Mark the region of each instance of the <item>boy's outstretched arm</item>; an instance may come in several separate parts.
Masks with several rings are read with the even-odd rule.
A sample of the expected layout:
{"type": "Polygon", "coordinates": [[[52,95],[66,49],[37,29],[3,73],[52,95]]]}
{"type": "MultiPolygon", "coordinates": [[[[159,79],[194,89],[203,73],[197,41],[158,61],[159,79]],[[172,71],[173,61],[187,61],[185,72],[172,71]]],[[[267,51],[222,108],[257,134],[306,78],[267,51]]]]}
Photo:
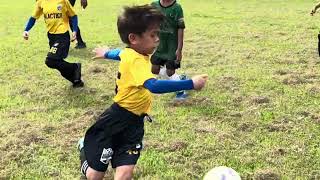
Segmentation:
{"type": "Polygon", "coordinates": [[[193,76],[192,80],[180,80],[176,81],[170,80],[158,80],[153,78],[146,81],[145,80],[144,87],[147,89],[151,92],[154,93],[160,93],[158,94],[165,93],[174,92],[182,90],[190,90],[194,89],[195,90],[199,90],[203,88],[208,78],[208,76],[204,74],[204,75],[193,76]]]}
{"type": "Polygon", "coordinates": [[[36,20],[35,18],[31,16],[28,21],[24,30],[23,34],[23,38],[26,40],[28,40],[29,36],[29,32],[34,25],[36,21],[36,20]]]}
{"type": "Polygon", "coordinates": [[[95,55],[92,59],[109,59],[113,60],[120,61],[120,56],[119,56],[121,52],[121,49],[117,48],[118,49],[109,49],[108,47],[104,48],[102,47],[98,47],[100,48],[96,48],[92,51],[96,54],[95,55]]]}
{"type": "Polygon", "coordinates": [[[182,51],[183,47],[184,35],[184,29],[180,28],[178,30],[178,44],[176,52],[176,59],[179,61],[183,60],[182,59],[182,51]]]}
{"type": "Polygon", "coordinates": [[[316,12],[317,10],[320,6],[320,1],[314,8],[314,10],[313,8],[310,14],[313,16],[316,12]]]}
{"type": "Polygon", "coordinates": [[[39,6],[40,1],[36,1],[36,3],[33,14],[32,15],[29,19],[26,25],[25,29],[23,33],[23,38],[26,40],[28,40],[29,36],[29,32],[34,25],[36,21],[36,19],[37,19],[43,14],[43,10],[40,6],[40,4],[39,6]]]}
{"type": "Polygon", "coordinates": [[[75,16],[69,17],[71,20],[73,32],[72,33],[72,37],[71,41],[74,41],[76,39],[76,35],[78,31],[78,19],[77,15],[73,15],[75,16]]]}

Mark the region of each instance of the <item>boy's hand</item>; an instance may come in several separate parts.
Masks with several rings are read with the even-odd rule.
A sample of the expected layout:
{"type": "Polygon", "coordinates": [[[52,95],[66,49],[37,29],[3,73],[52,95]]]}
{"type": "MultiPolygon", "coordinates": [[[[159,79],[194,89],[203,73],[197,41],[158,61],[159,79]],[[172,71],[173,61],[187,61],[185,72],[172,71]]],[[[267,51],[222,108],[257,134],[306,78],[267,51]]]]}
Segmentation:
{"type": "Polygon", "coordinates": [[[182,50],[176,50],[176,60],[180,62],[182,59],[182,50]]]}
{"type": "Polygon", "coordinates": [[[206,82],[208,79],[208,75],[206,74],[201,74],[203,75],[199,75],[192,77],[192,79],[195,91],[196,90],[200,90],[204,87],[206,82]]]}
{"type": "Polygon", "coordinates": [[[88,4],[87,5],[87,0],[81,0],[81,6],[84,10],[86,8],[88,4]]]}
{"type": "Polygon", "coordinates": [[[75,41],[77,36],[77,33],[76,32],[72,32],[71,42],[75,41]]]}
{"type": "Polygon", "coordinates": [[[95,48],[95,49],[91,51],[96,54],[95,55],[95,56],[91,58],[94,59],[103,59],[106,57],[104,56],[106,52],[110,50],[110,48],[106,47],[97,47],[99,48],[95,48]]]}
{"type": "Polygon", "coordinates": [[[316,9],[312,9],[311,13],[309,14],[312,16],[316,13],[316,9]]]}
{"type": "Polygon", "coordinates": [[[27,39],[28,41],[29,35],[28,31],[24,31],[23,33],[23,37],[26,41],[27,39]]]}

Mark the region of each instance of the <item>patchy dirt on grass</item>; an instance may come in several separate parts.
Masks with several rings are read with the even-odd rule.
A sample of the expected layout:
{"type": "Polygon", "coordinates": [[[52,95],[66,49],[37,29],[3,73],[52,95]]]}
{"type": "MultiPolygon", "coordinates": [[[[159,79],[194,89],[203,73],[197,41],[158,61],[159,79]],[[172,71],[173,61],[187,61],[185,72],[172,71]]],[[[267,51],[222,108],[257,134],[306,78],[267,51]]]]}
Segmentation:
{"type": "Polygon", "coordinates": [[[7,113],[7,117],[12,118],[17,118],[28,113],[36,112],[40,113],[38,112],[46,112],[49,110],[45,107],[36,107],[27,109],[12,110],[7,113]]]}
{"type": "Polygon", "coordinates": [[[176,107],[182,106],[186,106],[207,105],[211,104],[211,99],[205,97],[201,97],[197,98],[195,97],[192,97],[182,100],[177,99],[172,102],[168,103],[170,105],[176,107]]]}
{"type": "Polygon", "coordinates": [[[105,73],[106,71],[106,70],[103,66],[95,65],[91,65],[88,69],[88,70],[90,74],[94,74],[105,73]]]}
{"type": "Polygon", "coordinates": [[[76,119],[74,119],[69,122],[60,125],[57,129],[59,129],[60,130],[56,132],[56,137],[57,138],[53,139],[55,146],[60,146],[64,148],[66,150],[73,150],[76,145],[76,144],[80,137],[83,137],[85,133],[85,130],[91,126],[97,119],[101,113],[101,111],[94,110],[90,109],[89,108],[86,112],[76,119]],[[78,138],[74,138],[76,135],[78,138]]]}
{"type": "Polygon", "coordinates": [[[22,164],[30,162],[30,158],[34,152],[37,144],[47,144],[47,136],[42,133],[42,126],[33,124],[32,125],[28,122],[24,121],[17,121],[14,126],[8,129],[4,134],[6,134],[1,140],[0,147],[0,151],[2,162],[0,166],[4,166],[5,167],[7,163],[20,162],[17,164],[22,164]]]}
{"type": "Polygon", "coordinates": [[[239,90],[239,79],[235,78],[237,77],[227,76],[222,76],[224,77],[220,77],[217,82],[217,85],[219,89],[227,90],[233,92],[235,92],[239,90]]]}
{"type": "Polygon", "coordinates": [[[168,150],[171,151],[178,151],[187,147],[188,145],[188,143],[184,141],[180,140],[181,141],[175,141],[170,143],[168,147],[168,150]]]}
{"type": "Polygon", "coordinates": [[[308,79],[307,79],[304,77],[297,75],[290,74],[292,75],[287,75],[283,80],[282,78],[282,83],[288,85],[295,85],[308,83],[308,79]]]}
{"type": "Polygon", "coordinates": [[[315,96],[320,95],[320,87],[316,86],[311,86],[313,87],[309,87],[308,90],[309,95],[315,96]]]}
{"type": "Polygon", "coordinates": [[[286,118],[282,118],[284,119],[274,121],[270,124],[266,125],[266,129],[270,132],[283,132],[290,131],[293,127],[293,125],[289,119],[286,118]]]}
{"type": "Polygon", "coordinates": [[[254,124],[250,122],[244,122],[242,123],[241,123],[239,127],[238,126],[237,131],[247,132],[251,132],[255,129],[256,129],[258,125],[256,124],[254,124]]]}
{"type": "Polygon", "coordinates": [[[279,180],[281,179],[280,175],[275,172],[274,172],[271,170],[258,170],[258,171],[254,173],[254,178],[252,179],[257,180],[279,180]]]}
{"type": "Polygon", "coordinates": [[[255,104],[265,104],[270,102],[270,98],[265,96],[254,96],[250,98],[251,100],[250,101],[255,104]]]}

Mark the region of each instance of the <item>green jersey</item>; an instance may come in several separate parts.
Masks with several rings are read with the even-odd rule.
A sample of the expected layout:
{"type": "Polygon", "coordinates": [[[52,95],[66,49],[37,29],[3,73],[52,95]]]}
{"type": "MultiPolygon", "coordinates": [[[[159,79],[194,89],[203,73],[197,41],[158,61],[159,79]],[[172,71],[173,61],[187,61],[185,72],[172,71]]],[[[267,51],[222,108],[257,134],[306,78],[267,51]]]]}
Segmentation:
{"type": "Polygon", "coordinates": [[[167,60],[176,60],[176,52],[178,44],[178,29],[183,29],[185,28],[183,12],[182,7],[176,1],[171,5],[167,7],[163,7],[160,3],[160,0],[156,0],[158,1],[154,1],[151,5],[155,7],[161,11],[165,16],[165,21],[161,24],[160,31],[160,43],[154,55],[162,59],[167,60]]]}

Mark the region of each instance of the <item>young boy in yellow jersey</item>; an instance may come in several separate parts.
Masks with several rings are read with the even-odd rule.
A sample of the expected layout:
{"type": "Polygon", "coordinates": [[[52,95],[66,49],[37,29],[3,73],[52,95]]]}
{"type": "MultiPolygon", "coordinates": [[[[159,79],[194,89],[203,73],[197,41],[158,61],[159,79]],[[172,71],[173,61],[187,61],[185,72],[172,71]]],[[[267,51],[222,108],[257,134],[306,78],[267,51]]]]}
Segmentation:
{"type": "Polygon", "coordinates": [[[65,79],[69,80],[73,85],[73,87],[81,87],[85,85],[81,79],[81,63],[69,63],[64,60],[68,55],[70,45],[69,24],[69,19],[71,19],[73,28],[72,41],[76,39],[77,28],[78,26],[78,21],[77,16],[70,3],[68,0],[37,0],[33,14],[29,19],[23,33],[24,40],[28,40],[29,36],[29,30],[34,26],[36,19],[38,19],[42,14],[48,30],[47,34],[49,41],[49,45],[50,49],[48,53],[45,61],[46,65],[50,68],[57,69],[65,79]]]}
{"type": "MultiPolygon", "coordinates": [[[[96,180],[103,179],[106,170],[110,161],[115,171],[114,180],[124,179],[129,180],[133,178],[133,171],[139,157],[142,146],[142,141],[144,134],[144,119],[151,110],[152,93],[161,93],[174,92],[180,90],[199,90],[204,87],[207,79],[207,75],[201,75],[193,77],[192,80],[182,80],[178,81],[166,80],[157,80],[151,70],[151,66],[150,57],[157,47],[159,43],[159,38],[160,24],[164,18],[161,12],[149,5],[139,6],[125,7],[123,12],[119,15],[117,23],[118,30],[121,40],[128,46],[123,51],[118,51],[118,55],[120,62],[116,83],[116,96],[113,98],[114,102],[104,113],[100,115],[96,123],[89,128],[86,133],[84,139],[79,141],[79,145],[81,164],[81,171],[87,178],[96,180]]],[[[107,58],[109,53],[108,49],[98,48],[94,50],[96,54],[94,58],[107,58]]]]}

